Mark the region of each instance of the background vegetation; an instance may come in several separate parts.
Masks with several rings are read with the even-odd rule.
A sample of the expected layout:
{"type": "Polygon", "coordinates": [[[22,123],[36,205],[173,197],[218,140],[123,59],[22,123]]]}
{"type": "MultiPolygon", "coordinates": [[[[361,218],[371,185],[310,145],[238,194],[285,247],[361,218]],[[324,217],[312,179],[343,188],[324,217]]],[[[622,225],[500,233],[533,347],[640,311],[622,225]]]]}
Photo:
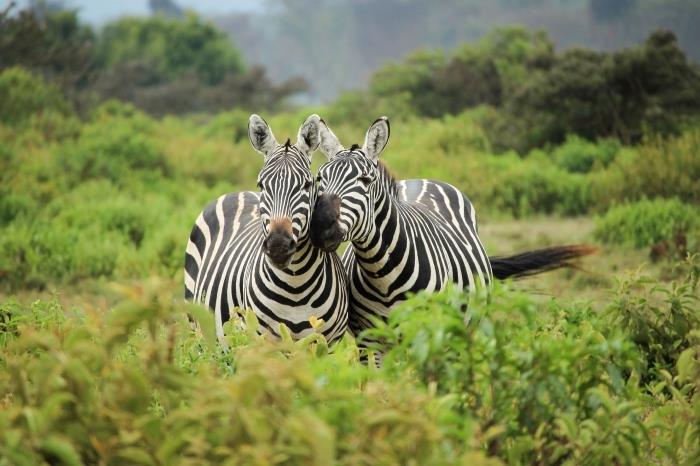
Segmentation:
{"type": "Polygon", "coordinates": [[[197,17],[124,19],[96,31],[80,23],[75,13],[22,12],[0,16],[0,401],[0,465],[73,464],[673,464],[694,465],[700,461],[700,346],[698,293],[700,229],[700,74],[669,32],[657,32],[635,48],[608,54],[582,50],[556,53],[547,35],[520,28],[500,29],[451,53],[417,51],[401,63],[387,64],[374,75],[368,89],[344,95],[325,107],[294,108],[286,98],[294,87],[272,85],[209,23],[197,17]],[[279,138],[293,135],[309,112],[320,112],[345,144],[361,142],[366,126],[381,113],[392,118],[392,136],[384,161],[399,178],[425,177],[450,181],[470,196],[479,214],[481,235],[491,255],[567,242],[593,242],[602,248],[598,256],[586,260],[581,271],[567,270],[520,283],[497,286],[490,299],[476,297],[466,317],[461,310],[467,297],[458,290],[414,297],[373,332],[388,348],[381,370],[361,364],[356,340],[349,337],[331,348],[317,335],[300,342],[257,337],[254,317],[244,311],[227,326],[231,352],[223,355],[215,343],[211,313],[181,302],[183,249],[193,221],[203,205],[222,193],[253,188],[262,159],[249,148],[246,128],[249,111],[263,112],[279,138]],[[187,312],[201,324],[198,332],[190,329],[187,312]]]}

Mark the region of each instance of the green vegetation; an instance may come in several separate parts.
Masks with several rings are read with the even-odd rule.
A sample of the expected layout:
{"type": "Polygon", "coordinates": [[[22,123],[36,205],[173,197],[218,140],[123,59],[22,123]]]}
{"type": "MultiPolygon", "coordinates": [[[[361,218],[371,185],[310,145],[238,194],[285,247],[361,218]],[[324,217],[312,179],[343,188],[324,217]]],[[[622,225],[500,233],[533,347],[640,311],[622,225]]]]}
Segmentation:
{"type": "Polygon", "coordinates": [[[659,199],[652,201],[645,200],[635,203],[622,205],[612,208],[600,219],[595,232],[596,237],[602,241],[614,244],[626,244],[637,248],[652,247],[652,253],[656,256],[678,255],[682,257],[687,253],[689,244],[691,250],[695,250],[700,242],[700,209],[696,206],[687,205],[676,199],[665,200],[659,199]]]}
{"type": "MultiPolygon", "coordinates": [[[[656,28],[672,29],[687,56],[697,63],[700,59],[700,19],[700,3],[695,0],[442,0],[438,2],[411,0],[384,0],[377,2],[350,0],[266,0],[267,7],[253,13],[230,12],[216,18],[216,24],[229,34],[241,48],[252,52],[258,61],[266,65],[272,75],[283,78],[302,75],[312,84],[312,96],[323,101],[334,99],[340,90],[364,88],[369,76],[387,61],[400,59],[418,48],[450,50],[459,49],[464,42],[475,43],[491,31],[508,23],[548,31],[557,50],[580,47],[602,50],[618,50],[639,42],[656,28]]],[[[468,85],[476,89],[488,88],[489,84],[469,81],[468,85]]],[[[461,99],[468,90],[453,85],[461,99]]],[[[507,54],[519,54],[521,43],[507,54]]],[[[478,65],[486,61],[470,62],[478,65]]],[[[451,71],[445,76],[456,76],[451,71]]],[[[489,83],[497,88],[499,83],[489,83]]]]}
{"type": "Polygon", "coordinates": [[[153,80],[164,81],[181,77],[189,72],[194,72],[200,79],[209,84],[219,83],[227,73],[239,74],[243,72],[244,66],[242,57],[223,34],[213,26],[200,20],[195,15],[189,15],[185,21],[173,21],[160,16],[147,19],[127,18],[107,25],[101,34],[95,52],[98,63],[105,68],[133,60],[141,60],[150,64],[154,72],[153,80]]]}
{"type": "MultiPolygon", "coordinates": [[[[206,203],[224,192],[253,188],[260,161],[250,150],[246,135],[247,112],[236,110],[209,117],[155,119],[127,104],[111,101],[99,106],[81,121],[57,89],[18,67],[0,73],[0,95],[6,97],[0,128],[0,273],[3,289],[42,288],[53,283],[73,283],[84,278],[142,278],[154,273],[170,277],[180,274],[182,247],[195,217],[206,203]]],[[[469,195],[482,217],[525,217],[536,214],[579,215],[604,212],[611,206],[648,197],[677,198],[689,204],[700,200],[700,186],[695,182],[700,176],[700,131],[694,128],[671,140],[652,140],[639,147],[623,147],[612,139],[594,143],[575,137],[549,152],[534,150],[524,158],[512,153],[492,156],[488,139],[479,125],[478,111],[436,119],[416,118],[395,123],[386,162],[399,178],[426,177],[450,181],[469,195]]],[[[651,240],[644,239],[622,221],[609,220],[604,239],[635,238],[647,247],[676,233],[651,233],[651,240]]],[[[292,135],[309,110],[275,116],[271,122],[281,135],[292,135]]],[[[350,143],[359,140],[363,130],[327,119],[342,140],[350,143]]],[[[670,229],[666,221],[683,213],[670,203],[667,215],[658,215],[655,224],[670,229]]]]}
{"type": "Polygon", "coordinates": [[[0,462],[4,464],[255,464],[500,464],[695,464],[700,454],[700,413],[697,409],[700,374],[700,343],[697,326],[698,263],[690,261],[681,280],[654,292],[657,302],[648,298],[649,288],[638,290],[638,280],[622,282],[607,312],[601,315],[585,305],[539,304],[513,290],[497,289],[491,299],[472,298],[467,325],[460,308],[469,298],[454,289],[437,295],[419,295],[406,303],[372,333],[390,346],[380,370],[361,364],[356,343],[349,337],[330,348],[319,334],[294,343],[288,335],[277,341],[256,335],[257,322],[251,312],[227,324],[231,352],[224,355],[217,348],[211,312],[191,305],[173,305],[171,290],[158,281],[121,289],[122,301],[106,313],[63,309],[54,301],[36,302],[28,308],[11,301],[0,306],[2,328],[0,377],[0,462]],[[191,331],[184,312],[195,315],[202,331],[191,331]]]}
{"type": "Polygon", "coordinates": [[[41,74],[62,90],[82,115],[87,115],[98,103],[115,98],[129,102],[150,113],[157,115],[213,111],[237,107],[271,110],[284,106],[286,98],[306,89],[307,83],[298,77],[273,85],[262,66],[247,67],[240,52],[221,31],[193,14],[181,20],[159,16],[150,19],[126,18],[108,24],[99,32],[79,21],[77,11],[44,9],[19,11],[16,15],[11,6],[0,12],[0,57],[0,71],[17,65],[41,74]]]}
{"type": "Polygon", "coordinates": [[[566,270],[514,284],[497,284],[490,297],[455,290],[413,297],[370,333],[369,351],[384,351],[383,367],[368,367],[351,335],[331,347],[318,334],[294,343],[285,331],[279,342],[257,335],[255,316],[244,310],[226,326],[230,353],[218,348],[209,311],[181,301],[184,246],[192,224],[204,205],[225,192],[253,189],[262,158],[251,150],[246,131],[249,106],[257,112],[282,106],[290,88],[269,85],[262,70],[246,67],[235,48],[213,27],[191,15],[184,21],[122,19],[97,33],[79,24],[75,14],[3,14],[0,40],[0,115],[0,465],[232,464],[447,465],[537,464],[541,465],[652,464],[693,466],[700,462],[700,262],[700,128],[693,118],[697,67],[686,62],[671,36],[658,32],[643,46],[611,54],[576,51],[555,54],[547,36],[518,29],[502,29],[449,55],[418,51],[402,63],[384,66],[374,77],[369,90],[346,94],[331,106],[265,115],[280,140],[293,136],[308,113],[321,113],[345,145],[360,142],[369,121],[385,112],[392,120],[392,138],[384,159],[397,178],[433,178],[452,183],[469,195],[479,213],[480,235],[492,255],[561,243],[598,242],[602,253],[583,262],[582,271],[566,270]],[[585,98],[601,92],[610,97],[621,119],[604,126],[608,103],[585,98]],[[648,92],[624,87],[631,72],[637,74],[648,92]],[[639,267],[649,254],[653,261],[646,274],[621,271],[639,267]],[[661,55],[668,69],[657,67],[661,55]],[[187,314],[199,324],[194,331],[187,314]]]}
{"type": "Polygon", "coordinates": [[[410,114],[431,117],[453,114],[481,105],[489,106],[490,111],[483,113],[483,124],[493,148],[498,151],[513,149],[523,154],[534,148],[564,142],[567,136],[573,134],[590,139],[613,137],[627,144],[640,142],[645,132],[664,135],[677,134],[693,118],[697,118],[700,105],[700,69],[688,60],[670,31],[658,31],[652,34],[642,46],[609,53],[576,48],[555,54],[553,42],[542,32],[531,32],[521,28],[506,28],[493,30],[476,45],[467,44],[458,48],[448,57],[441,51],[418,51],[408,56],[402,63],[385,65],[372,75],[369,90],[343,96],[330,111],[342,121],[359,114],[353,106],[362,106],[364,114],[371,113],[377,101],[381,110],[388,109],[390,114],[410,114]]]}

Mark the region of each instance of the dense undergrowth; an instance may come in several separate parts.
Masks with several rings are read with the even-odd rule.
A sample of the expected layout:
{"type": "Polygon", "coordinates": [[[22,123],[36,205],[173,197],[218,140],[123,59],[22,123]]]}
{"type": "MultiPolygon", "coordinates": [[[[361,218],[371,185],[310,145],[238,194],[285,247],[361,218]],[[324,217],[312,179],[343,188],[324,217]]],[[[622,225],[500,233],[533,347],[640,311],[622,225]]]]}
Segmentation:
{"type": "Polygon", "coordinates": [[[700,349],[697,257],[681,265],[680,279],[662,288],[637,275],[621,279],[605,312],[599,314],[585,304],[541,303],[499,286],[490,297],[471,298],[468,323],[461,309],[469,297],[457,290],[411,298],[372,333],[389,347],[380,370],[360,363],[358,347],[350,336],[330,348],[319,334],[294,343],[286,331],[278,342],[257,334],[255,316],[246,312],[226,325],[231,352],[222,354],[215,339],[211,312],[191,305],[174,304],[172,289],[157,281],[119,289],[123,300],[111,310],[62,309],[54,299],[25,306],[9,301],[0,306],[0,405],[0,465],[81,464],[365,464],[543,464],[696,464],[700,457],[700,349]],[[193,314],[201,329],[192,331],[185,313],[193,314]]]}

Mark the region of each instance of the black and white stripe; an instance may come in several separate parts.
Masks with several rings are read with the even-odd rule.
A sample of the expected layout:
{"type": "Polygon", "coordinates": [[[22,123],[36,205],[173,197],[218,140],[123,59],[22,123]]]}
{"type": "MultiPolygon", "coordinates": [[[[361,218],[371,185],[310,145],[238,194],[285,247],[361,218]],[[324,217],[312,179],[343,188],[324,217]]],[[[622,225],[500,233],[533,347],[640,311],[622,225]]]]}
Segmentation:
{"type": "Polygon", "coordinates": [[[380,119],[370,127],[363,147],[354,146],[347,150],[343,149],[328,128],[323,129],[321,147],[331,160],[318,171],[319,196],[312,219],[312,239],[320,247],[333,251],[341,241],[352,241],[343,258],[351,285],[351,329],[356,332],[371,326],[370,318],[374,316],[385,318],[396,304],[406,299],[407,293],[423,290],[433,291],[442,290],[449,282],[474,292],[478,286],[488,286],[492,279],[490,262],[476,232],[474,208],[469,200],[457,189],[445,183],[427,180],[408,180],[396,183],[378,159],[389,137],[389,127],[387,119],[380,119]]]}
{"type": "Polygon", "coordinates": [[[324,321],[318,328],[329,341],[340,337],[346,330],[348,314],[348,283],[340,259],[335,252],[326,252],[312,246],[308,238],[310,207],[316,198],[310,170],[311,154],[318,145],[318,128],[320,117],[311,115],[300,128],[297,144],[277,144],[268,126],[259,116],[251,115],[249,133],[253,147],[264,155],[264,165],[257,180],[262,192],[242,192],[223,195],[206,207],[196,220],[186,249],[184,281],[186,298],[207,305],[215,312],[217,336],[223,339],[223,323],[229,319],[234,308],[249,308],[254,311],[263,328],[274,335],[278,335],[280,323],[284,323],[297,339],[313,332],[316,318],[324,321]]]}
{"type": "Polygon", "coordinates": [[[489,258],[478,236],[475,210],[468,198],[456,188],[446,183],[429,180],[407,180],[395,182],[378,158],[388,141],[390,130],[387,118],[380,118],[369,127],[363,147],[355,145],[345,150],[330,129],[322,123],[320,147],[330,160],[318,172],[319,195],[314,208],[311,225],[311,238],[315,245],[329,251],[335,250],[342,241],[352,241],[343,257],[351,288],[350,329],[355,332],[371,327],[371,317],[386,318],[394,307],[413,292],[443,290],[450,282],[473,293],[479,287],[488,287],[494,278],[528,275],[568,265],[567,260],[591,252],[568,246],[545,249],[503,258],[489,258]]]}

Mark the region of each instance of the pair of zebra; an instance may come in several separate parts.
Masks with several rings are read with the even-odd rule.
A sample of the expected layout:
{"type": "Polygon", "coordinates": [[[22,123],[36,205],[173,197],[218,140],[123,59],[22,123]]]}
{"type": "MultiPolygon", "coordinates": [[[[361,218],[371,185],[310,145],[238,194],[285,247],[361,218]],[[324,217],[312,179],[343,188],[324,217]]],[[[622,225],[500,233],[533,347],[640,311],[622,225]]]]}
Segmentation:
{"type": "Polygon", "coordinates": [[[570,260],[591,252],[583,246],[554,247],[501,258],[488,257],[478,236],[475,210],[466,196],[450,184],[429,180],[394,180],[379,159],[390,137],[389,119],[382,117],[369,126],[363,146],[353,145],[347,150],[318,115],[310,115],[299,128],[296,143],[278,143],[267,123],[258,115],[250,115],[248,130],[251,145],[265,158],[256,183],[261,192],[226,193],[207,206],[196,219],[186,249],[184,275],[186,299],[205,304],[215,312],[217,336],[223,341],[223,326],[234,308],[252,308],[265,331],[278,336],[280,323],[286,325],[296,339],[318,330],[331,342],[349,330],[355,334],[372,326],[373,317],[384,317],[411,292],[442,290],[449,282],[472,292],[479,286],[488,286],[493,279],[528,275],[568,265],[570,260]],[[319,148],[328,159],[314,179],[311,170],[311,155],[319,148]],[[336,251],[340,243],[351,241],[341,260],[336,251]]]}

